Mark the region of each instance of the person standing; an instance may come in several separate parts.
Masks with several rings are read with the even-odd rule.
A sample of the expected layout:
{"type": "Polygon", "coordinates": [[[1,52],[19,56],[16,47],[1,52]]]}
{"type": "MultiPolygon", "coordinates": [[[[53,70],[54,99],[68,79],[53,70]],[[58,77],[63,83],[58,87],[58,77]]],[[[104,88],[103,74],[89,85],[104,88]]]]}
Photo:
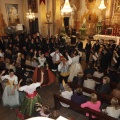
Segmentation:
{"type": "Polygon", "coordinates": [[[57,71],[58,66],[60,62],[60,58],[62,55],[59,51],[59,49],[57,47],[54,53],[53,51],[50,55],[52,58],[53,63],[52,67],[52,71],[55,72],[57,71]]]}
{"type": "Polygon", "coordinates": [[[69,53],[66,53],[66,55],[68,58],[68,60],[65,59],[64,56],[61,56],[61,61],[59,65],[58,66],[58,70],[60,73],[59,78],[60,88],[63,89],[63,87],[62,82],[64,78],[65,83],[68,83],[68,78],[70,73],[69,70],[69,66],[71,65],[72,61],[71,57],[67,54],[69,53]]]}
{"type": "Polygon", "coordinates": [[[86,63],[90,62],[89,61],[89,59],[91,51],[91,47],[92,47],[90,39],[89,41],[88,39],[85,47],[86,59],[86,63]]]}
{"type": "Polygon", "coordinates": [[[18,78],[15,74],[14,76],[14,72],[13,69],[10,69],[9,71],[9,75],[4,75],[4,76],[2,75],[6,72],[4,71],[3,70],[0,76],[0,77],[2,81],[6,79],[7,79],[7,82],[5,88],[3,92],[2,101],[3,99],[3,105],[5,106],[9,106],[11,108],[19,105],[19,94],[17,90],[18,78]]]}
{"type": "Polygon", "coordinates": [[[25,115],[30,116],[32,116],[34,114],[35,108],[35,104],[38,103],[42,103],[41,97],[40,96],[36,91],[37,88],[40,87],[43,82],[43,76],[44,74],[41,69],[41,81],[36,83],[32,83],[32,79],[28,78],[26,81],[26,85],[25,85],[21,87],[20,85],[22,81],[22,79],[19,81],[18,88],[19,91],[24,91],[26,94],[26,96],[23,102],[22,103],[20,108],[18,112],[17,110],[17,120],[21,120],[21,117],[23,120],[25,115]]]}

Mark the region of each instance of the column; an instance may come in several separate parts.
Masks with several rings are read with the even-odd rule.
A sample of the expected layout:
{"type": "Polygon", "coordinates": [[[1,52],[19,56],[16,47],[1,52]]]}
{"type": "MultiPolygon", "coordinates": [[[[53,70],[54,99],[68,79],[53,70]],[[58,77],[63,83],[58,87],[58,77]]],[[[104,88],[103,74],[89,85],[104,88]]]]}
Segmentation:
{"type": "Polygon", "coordinates": [[[53,0],[53,33],[54,35],[59,33],[61,26],[61,16],[60,13],[61,15],[60,10],[60,0],[53,0]]]}

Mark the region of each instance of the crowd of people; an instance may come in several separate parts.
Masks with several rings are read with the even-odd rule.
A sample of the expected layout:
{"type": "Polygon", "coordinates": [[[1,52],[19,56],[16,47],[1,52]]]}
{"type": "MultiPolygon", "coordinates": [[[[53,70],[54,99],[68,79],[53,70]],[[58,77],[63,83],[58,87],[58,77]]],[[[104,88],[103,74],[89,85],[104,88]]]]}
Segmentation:
{"type": "MultiPolygon", "coordinates": [[[[70,99],[75,102],[81,105],[81,107],[89,107],[92,109],[95,105],[95,110],[100,111],[101,102],[97,100],[96,94],[82,93],[82,89],[76,89],[76,95],[74,95],[72,91],[67,84],[69,82],[73,82],[75,83],[91,89],[96,90],[100,93],[115,95],[111,103],[113,107],[115,111],[116,110],[118,114],[114,116],[115,114],[111,115],[113,117],[119,117],[120,109],[118,103],[114,103],[120,98],[120,85],[118,84],[118,87],[111,92],[111,89],[109,84],[111,81],[119,83],[120,81],[120,44],[116,45],[113,40],[110,40],[109,44],[104,45],[99,43],[98,39],[92,46],[90,39],[89,41],[88,39],[84,49],[83,47],[83,43],[79,38],[77,43],[73,46],[69,45],[60,35],[43,38],[42,35],[38,36],[35,34],[32,35],[27,35],[22,38],[17,35],[13,38],[8,36],[6,44],[1,36],[0,39],[0,70],[1,72],[0,77],[2,81],[3,93],[2,99],[3,101],[3,105],[7,105],[11,108],[15,106],[21,106],[18,112],[18,120],[22,117],[24,118],[24,115],[33,116],[35,111],[35,106],[39,106],[41,108],[36,110],[38,111],[42,109],[42,99],[36,91],[36,88],[40,86],[50,85],[51,83],[55,82],[57,76],[59,82],[61,94],[64,97],[70,99]],[[103,80],[103,84],[96,89],[96,83],[93,78],[93,76],[103,80]],[[89,67],[84,70],[82,69],[81,62],[84,58],[83,57],[84,52],[86,56],[85,60],[89,67]],[[33,66],[35,69],[34,71],[28,68],[23,70],[23,65],[33,66]],[[26,98],[25,95],[23,99],[20,103],[20,95],[23,90],[26,94],[26,98]],[[87,102],[86,96],[91,97],[91,101],[87,102]],[[111,70],[111,66],[114,67],[115,71],[111,70]],[[92,61],[89,59],[92,55],[92,61]],[[66,85],[63,85],[63,79],[66,85]],[[83,76],[87,76],[86,80],[83,76]]],[[[110,116],[110,112],[111,107],[107,107],[106,111],[110,116]]],[[[69,107],[67,104],[61,103],[64,107],[69,107]]],[[[48,117],[50,113],[48,111],[48,117]]],[[[43,114],[42,112],[39,113],[43,114]]]]}

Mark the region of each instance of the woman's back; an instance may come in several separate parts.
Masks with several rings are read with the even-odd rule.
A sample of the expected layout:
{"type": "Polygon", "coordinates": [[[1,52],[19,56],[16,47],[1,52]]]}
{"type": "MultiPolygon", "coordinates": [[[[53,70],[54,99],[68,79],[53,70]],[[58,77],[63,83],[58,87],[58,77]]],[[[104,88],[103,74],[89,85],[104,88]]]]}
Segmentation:
{"type": "Polygon", "coordinates": [[[108,115],[117,119],[118,117],[119,119],[120,113],[120,108],[118,109],[113,108],[115,107],[109,106],[111,107],[107,107],[106,110],[107,115],[108,115]]]}

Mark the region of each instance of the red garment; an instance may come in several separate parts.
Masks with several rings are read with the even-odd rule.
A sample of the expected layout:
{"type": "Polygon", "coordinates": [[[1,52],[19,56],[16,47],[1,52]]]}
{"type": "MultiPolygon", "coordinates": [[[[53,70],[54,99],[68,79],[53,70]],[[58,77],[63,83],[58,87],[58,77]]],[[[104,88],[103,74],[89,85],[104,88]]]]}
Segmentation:
{"type": "MultiPolygon", "coordinates": [[[[49,85],[54,82],[55,82],[56,78],[54,74],[50,71],[50,69],[47,70],[44,66],[44,69],[42,69],[43,73],[44,71],[43,82],[42,86],[49,85]]],[[[35,72],[34,70],[33,77],[32,77],[34,84],[36,82],[40,82],[41,80],[41,68],[36,67],[35,72]]]]}
{"type": "Polygon", "coordinates": [[[36,94],[38,94],[35,90],[33,94],[30,94],[26,93],[26,97],[29,98],[34,98],[34,97],[38,95],[36,94]]]}

